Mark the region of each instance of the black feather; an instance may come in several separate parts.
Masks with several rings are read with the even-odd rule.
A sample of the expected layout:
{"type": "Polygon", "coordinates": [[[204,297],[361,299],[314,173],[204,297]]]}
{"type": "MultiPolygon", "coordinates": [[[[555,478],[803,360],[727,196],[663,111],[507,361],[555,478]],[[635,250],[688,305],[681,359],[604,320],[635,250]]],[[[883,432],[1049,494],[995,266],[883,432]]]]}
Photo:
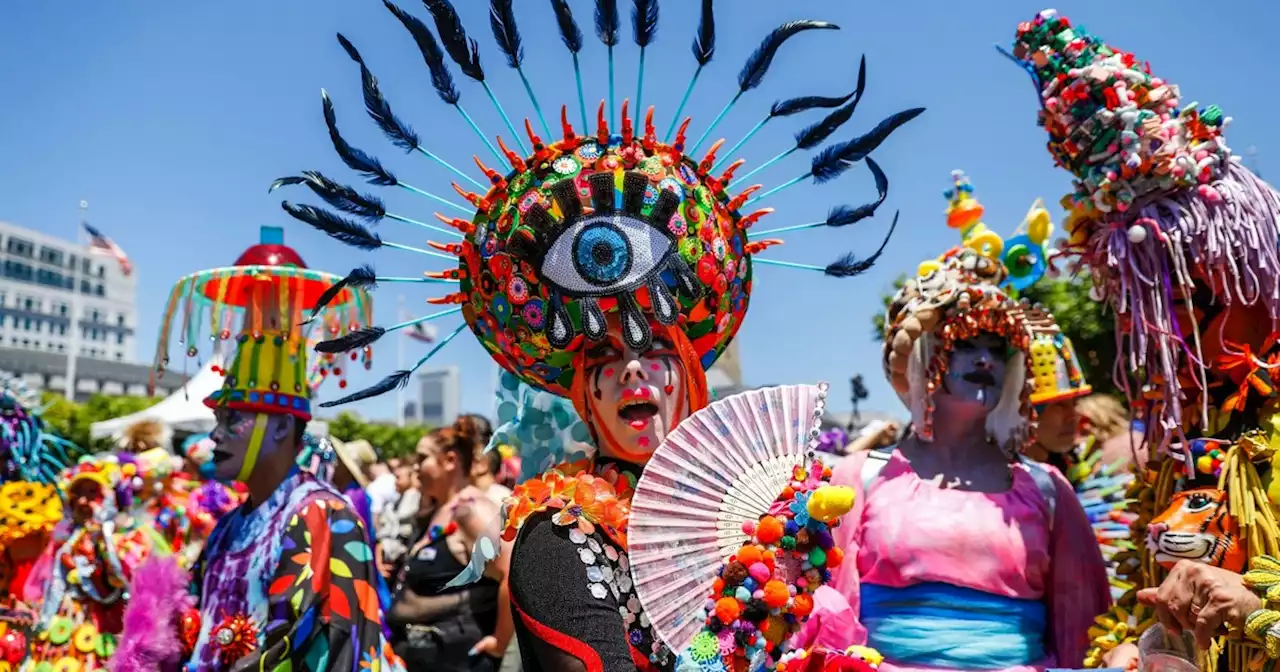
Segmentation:
{"type": "Polygon", "coordinates": [[[843,205],[833,208],[828,217],[826,225],[832,227],[846,226],[872,216],[888,196],[888,182],[887,177],[883,171],[871,157],[866,157],[865,161],[874,178],[878,193],[877,200],[854,207],[843,205]]]}
{"type": "Polygon", "coordinates": [[[619,13],[616,0],[596,0],[595,19],[595,26],[597,35],[603,44],[611,47],[617,45],[620,26],[619,13]]]}
{"type": "Polygon", "coordinates": [[[387,377],[377,384],[373,386],[336,400],[321,403],[320,407],[329,408],[381,395],[396,389],[403,388],[409,380],[413,371],[401,370],[387,377]]]}
{"type": "Polygon", "coordinates": [[[364,265],[353,270],[346,276],[326,289],[318,299],[307,320],[303,324],[309,323],[317,317],[323,309],[330,303],[345,289],[349,287],[363,288],[370,290],[376,288],[376,275],[372,267],[368,265],[364,265]]]}
{"type": "Polygon", "coordinates": [[[692,49],[695,58],[700,66],[704,66],[712,60],[716,47],[716,38],[713,0],[702,0],[701,16],[692,49]]]}
{"type": "Polygon", "coordinates": [[[374,326],[356,330],[337,338],[319,342],[315,345],[315,350],[322,353],[340,353],[362,348],[375,342],[385,334],[386,328],[374,326]]]}
{"type": "Polygon", "coordinates": [[[896,129],[922,113],[926,108],[914,108],[891,115],[884,120],[868,133],[848,141],[830,145],[814,156],[811,166],[811,174],[815,179],[815,183],[820,184],[836,178],[858,161],[862,160],[873,151],[896,129]]]}
{"type": "Polygon", "coordinates": [[[506,57],[509,67],[514,69],[521,67],[523,56],[522,43],[514,13],[513,0],[491,0],[490,7],[490,26],[496,41],[506,57]]]}
{"type": "Polygon", "coordinates": [[[333,207],[372,220],[381,219],[386,213],[383,201],[374,196],[357,192],[352,187],[335,182],[317,171],[304,171],[301,176],[291,176],[277,179],[272,183],[269,192],[286,185],[304,184],[333,207]]]}
{"type": "Polygon", "coordinates": [[[753,89],[761,83],[780,47],[793,36],[808,30],[839,30],[838,26],[832,23],[822,21],[803,20],[784,23],[774,30],[762,41],[757,49],[750,55],[739,74],[738,79],[740,91],[744,92],[753,89]]]}
{"type": "Polygon", "coordinates": [[[449,0],[423,0],[424,4],[433,17],[442,43],[446,51],[465,75],[482,83],[485,79],[485,74],[479,58],[478,45],[475,40],[469,40],[464,27],[453,6],[449,0]]]}
{"type": "Polygon", "coordinates": [[[810,150],[822,143],[852,117],[860,100],[860,97],[830,113],[820,121],[807,127],[795,134],[796,148],[810,150]]]}
{"type": "Polygon", "coordinates": [[[659,0],[634,0],[634,6],[632,15],[634,30],[635,43],[642,48],[648,46],[656,35],[659,19],[659,0]]]}
{"type": "Polygon", "coordinates": [[[856,96],[860,100],[865,87],[865,56],[863,56],[860,65],[857,85],[854,91],[841,97],[806,96],[775,102],[771,108],[769,116],[774,117],[790,116],[795,114],[813,109],[824,108],[837,108],[856,96]]]}
{"type": "Polygon", "coordinates": [[[365,176],[370,183],[386,186],[394,186],[398,184],[397,178],[388,170],[384,168],[378,160],[361,150],[350,145],[340,134],[336,125],[336,116],[332,102],[326,91],[322,90],[322,102],[324,115],[330,138],[336,151],[347,166],[365,176]]]}
{"type": "Polygon", "coordinates": [[[368,114],[395,145],[410,152],[420,146],[420,139],[412,128],[395,116],[388,102],[380,90],[377,80],[368,68],[357,50],[340,32],[337,38],[350,57],[359,64],[361,70],[363,98],[368,114]]]}
{"type": "Polygon", "coordinates": [[[282,207],[289,215],[307,224],[348,245],[365,250],[374,250],[383,246],[380,237],[364,226],[341,216],[310,205],[295,205],[284,200],[282,207]]]}
{"type": "Polygon", "coordinates": [[[883,252],[896,227],[899,213],[895,213],[890,229],[886,236],[875,253],[864,259],[859,261],[854,253],[850,253],[830,264],[825,269],[825,275],[838,278],[851,277],[861,274],[872,268],[883,252]]]}
{"type": "Polygon", "coordinates": [[[424,23],[416,17],[404,11],[387,0],[383,3],[400,21],[410,33],[418,47],[431,74],[432,84],[440,98],[449,105],[457,104],[460,98],[460,93],[444,59],[444,53],[435,37],[424,23]]]}
{"type": "Polygon", "coordinates": [[[583,35],[574,18],[567,0],[551,0],[552,7],[561,33],[562,41],[571,53],[577,54],[583,48],[583,35]]]}

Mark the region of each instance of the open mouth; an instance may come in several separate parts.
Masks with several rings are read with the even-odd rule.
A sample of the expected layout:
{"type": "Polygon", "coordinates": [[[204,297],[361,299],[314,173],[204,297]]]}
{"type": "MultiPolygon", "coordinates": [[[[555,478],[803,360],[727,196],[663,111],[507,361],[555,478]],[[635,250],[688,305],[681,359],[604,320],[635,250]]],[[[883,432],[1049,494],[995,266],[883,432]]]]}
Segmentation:
{"type": "Polygon", "coordinates": [[[212,450],[212,459],[215,464],[227,461],[233,457],[232,453],[216,448],[212,450]]]}
{"type": "Polygon", "coordinates": [[[642,431],[659,411],[658,405],[646,398],[632,397],[623,399],[618,408],[618,415],[634,429],[642,431]]]}
{"type": "Polygon", "coordinates": [[[982,371],[968,373],[963,375],[962,379],[971,383],[984,386],[994,386],[996,383],[994,376],[987,372],[982,371]]]}

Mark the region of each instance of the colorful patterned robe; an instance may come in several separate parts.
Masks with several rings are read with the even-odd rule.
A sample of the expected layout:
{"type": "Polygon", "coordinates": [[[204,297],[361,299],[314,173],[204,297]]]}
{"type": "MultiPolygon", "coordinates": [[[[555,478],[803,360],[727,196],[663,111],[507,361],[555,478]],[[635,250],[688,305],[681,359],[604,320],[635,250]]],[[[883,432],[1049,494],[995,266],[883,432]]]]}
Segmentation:
{"type": "Polygon", "coordinates": [[[249,511],[244,505],[221,520],[210,538],[194,573],[201,622],[188,672],[221,672],[225,670],[250,670],[372,672],[398,672],[404,669],[383,635],[382,616],[373,582],[376,575],[368,533],[359,517],[336,490],[307,473],[296,469],[263,504],[249,511]]]}

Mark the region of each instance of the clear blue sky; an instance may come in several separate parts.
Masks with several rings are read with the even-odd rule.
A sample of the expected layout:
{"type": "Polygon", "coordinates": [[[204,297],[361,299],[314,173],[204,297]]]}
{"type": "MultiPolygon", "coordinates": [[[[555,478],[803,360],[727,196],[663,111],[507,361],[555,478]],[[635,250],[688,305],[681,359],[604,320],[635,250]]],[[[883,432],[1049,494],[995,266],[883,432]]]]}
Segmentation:
{"type": "MultiPolygon", "coordinates": [[[[410,36],[377,0],[298,0],[194,2],[68,0],[3,4],[0,24],[0,219],[72,238],[80,199],[89,200],[93,222],[131,254],[139,274],[140,359],[151,360],[164,298],[175,279],[194,270],[230,264],[267,223],[286,226],[286,238],[312,267],[341,273],[368,261],[383,275],[415,275],[434,266],[427,258],[389,250],[366,256],[287,218],[266,188],[275,177],[315,168],[343,181],[357,181],[331,151],[321,118],[319,90],[329,89],[347,139],[378,156],[407,182],[447,192],[449,174],[419,155],[405,156],[385,141],[361,110],[358,70],[333,38],[340,30],[360,48],[399,115],[412,123],[432,150],[460,166],[484,149],[455,113],[436,98],[410,36]]],[[[870,316],[880,309],[879,296],[897,274],[956,242],[941,215],[950,170],[967,170],[995,231],[1010,232],[1037,195],[1053,204],[1068,187],[1067,173],[1054,169],[1035,121],[1035,94],[1026,76],[991,49],[1012,39],[1016,24],[1043,8],[1033,2],[875,2],[719,0],[719,50],[689,106],[697,135],[735,90],[735,76],[745,57],[771,28],[789,18],[827,19],[843,26],[839,33],[811,33],[786,44],[764,84],[748,96],[716,133],[734,142],[761,117],[774,99],[807,94],[835,95],[852,87],[859,54],[868,56],[868,92],[856,116],[836,138],[853,137],[897,109],[926,105],[928,112],[892,137],[875,155],[891,179],[891,196],[878,217],[849,229],[795,234],[769,257],[825,264],[847,249],[869,253],[882,237],[896,208],[902,211],[899,230],[878,266],[864,277],[842,281],[775,267],[758,267],[750,315],[739,335],[748,384],[832,380],[835,409],[847,408],[847,377],[865,373],[874,409],[898,411],[899,405],[880,372],[879,347],[870,340],[870,316]]],[[[1108,41],[1151,61],[1157,73],[1181,85],[1185,99],[1217,104],[1236,119],[1227,137],[1238,154],[1256,145],[1263,173],[1280,174],[1275,55],[1269,55],[1280,8],[1262,0],[1168,2],[1064,2],[1056,8],[1108,41]]],[[[694,67],[689,49],[699,2],[665,0],[657,42],[650,49],[645,102],[658,105],[657,122],[664,129],[694,67]]],[[[525,41],[527,71],[545,108],[574,103],[572,70],[546,0],[515,3],[525,41]]],[[[869,175],[859,166],[833,185],[795,187],[771,203],[779,211],[763,221],[770,227],[817,220],[834,204],[863,202],[875,193],[869,175]]],[[[454,0],[480,49],[491,82],[510,112],[533,114],[514,72],[506,68],[487,26],[487,2],[454,0]]],[[[471,337],[459,337],[435,362],[462,366],[464,408],[488,413],[492,370],[487,356],[471,337]]],[[[590,32],[590,1],[570,0],[587,35],[584,62],[589,101],[606,95],[604,49],[590,32]]],[[[789,145],[791,133],[811,118],[770,123],[744,153],[753,166],[789,145]]],[[[463,104],[492,136],[502,127],[479,86],[457,74],[463,104]]],[[[618,55],[619,98],[634,95],[636,51],[627,28],[618,55]]],[[[428,294],[388,285],[377,292],[379,321],[394,322],[398,289],[415,308],[428,294]]],[[[383,189],[390,210],[429,220],[430,202],[383,189]]],[[[367,385],[396,368],[394,339],[387,338],[376,351],[377,367],[352,382],[367,385]]],[[[807,170],[807,159],[798,156],[762,176],[770,186],[807,170]]],[[[416,228],[386,222],[383,238],[418,245],[424,241],[416,228]]],[[[357,407],[366,416],[394,416],[392,395],[357,407]]],[[[407,0],[401,6],[425,18],[421,4],[407,0]]],[[[307,192],[290,191],[285,197],[308,202],[307,192]]]]}

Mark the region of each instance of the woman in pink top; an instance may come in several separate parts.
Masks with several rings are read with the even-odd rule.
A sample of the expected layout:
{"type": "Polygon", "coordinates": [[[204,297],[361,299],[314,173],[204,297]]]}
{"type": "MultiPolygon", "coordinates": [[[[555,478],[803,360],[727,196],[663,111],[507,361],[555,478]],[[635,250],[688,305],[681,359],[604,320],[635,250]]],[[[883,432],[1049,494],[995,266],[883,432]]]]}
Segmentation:
{"type": "MultiPolygon", "coordinates": [[[[847,560],[834,572],[833,585],[845,597],[854,621],[843,642],[822,641],[831,649],[854,644],[871,646],[884,656],[883,671],[927,669],[988,670],[1037,670],[1049,667],[1077,667],[1082,663],[1090,621],[1110,605],[1105,570],[1087,519],[1068,483],[1057,471],[1022,461],[1017,453],[1033,436],[1032,412],[1026,391],[1028,332],[1024,308],[997,289],[1006,272],[1001,265],[966,248],[944,257],[941,267],[907,284],[889,309],[885,370],[911,409],[914,431],[890,453],[861,453],[839,465],[832,481],[858,490],[855,507],[835,533],[847,560]]],[[[817,618],[841,614],[839,605],[819,610],[817,618]]]]}

